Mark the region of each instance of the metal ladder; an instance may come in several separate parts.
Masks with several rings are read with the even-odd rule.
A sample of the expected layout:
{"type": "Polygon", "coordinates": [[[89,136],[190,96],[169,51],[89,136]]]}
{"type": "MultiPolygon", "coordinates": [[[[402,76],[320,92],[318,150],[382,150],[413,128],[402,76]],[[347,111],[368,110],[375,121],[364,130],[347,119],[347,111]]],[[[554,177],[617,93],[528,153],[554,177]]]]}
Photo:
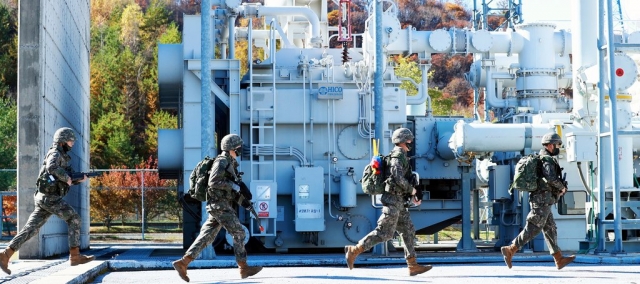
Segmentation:
{"type": "MultiPolygon", "coordinates": [[[[271,26],[270,63],[270,74],[254,74],[253,68],[252,47],[252,22],[250,17],[248,29],[248,51],[249,83],[247,109],[250,114],[249,118],[250,156],[250,182],[256,182],[275,183],[276,175],[276,104],[277,94],[276,90],[275,45],[274,25],[271,26]],[[258,87],[254,86],[254,78],[269,78],[271,79],[271,87],[258,87]],[[264,172],[259,170],[263,169],[267,170],[270,166],[272,170],[272,179],[261,179],[257,172],[264,176],[264,172]],[[263,153],[270,150],[271,159],[265,159],[266,155],[254,156],[259,152],[263,153]],[[259,143],[253,143],[256,133],[258,135],[259,143]],[[256,97],[261,97],[265,103],[260,104],[260,101],[256,101],[256,97]],[[270,134],[270,139],[266,138],[270,134]]],[[[275,219],[269,225],[269,232],[265,232],[255,233],[254,227],[255,221],[251,222],[251,231],[253,236],[276,236],[275,219]]],[[[277,195],[274,191],[272,194],[277,195]]]]}

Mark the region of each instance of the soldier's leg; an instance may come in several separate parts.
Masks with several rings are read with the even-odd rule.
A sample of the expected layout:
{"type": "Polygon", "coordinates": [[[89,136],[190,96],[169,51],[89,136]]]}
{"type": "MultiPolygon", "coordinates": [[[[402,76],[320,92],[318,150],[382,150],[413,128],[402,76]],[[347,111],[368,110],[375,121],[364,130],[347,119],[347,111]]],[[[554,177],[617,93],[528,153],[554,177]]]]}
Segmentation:
{"type": "Polygon", "coordinates": [[[433,267],[430,265],[423,266],[418,264],[416,259],[415,244],[415,228],[413,223],[410,217],[410,213],[405,210],[400,210],[398,221],[396,229],[402,237],[405,244],[405,257],[408,267],[410,276],[414,276],[428,271],[433,267]]]}
{"type": "Polygon", "coordinates": [[[195,259],[201,252],[204,248],[212,243],[217,235],[221,228],[220,224],[210,212],[206,221],[202,226],[199,234],[192,244],[186,252],[185,255],[195,259]]]}
{"type": "Polygon", "coordinates": [[[243,279],[256,274],[262,270],[262,266],[249,266],[247,263],[247,257],[246,250],[244,246],[244,241],[246,234],[243,226],[240,222],[235,211],[230,207],[221,207],[221,209],[216,212],[217,217],[216,218],[227,231],[227,232],[233,236],[233,240],[234,253],[240,272],[241,277],[243,279]]]}
{"type": "Polygon", "coordinates": [[[28,240],[38,233],[39,229],[45,224],[47,220],[51,215],[51,213],[39,206],[38,201],[36,201],[35,209],[34,210],[29,217],[26,223],[22,228],[18,234],[9,242],[8,247],[15,251],[19,250],[20,247],[28,240]]]}
{"type": "Polygon", "coordinates": [[[554,220],[550,205],[545,212],[540,214],[547,214],[546,221],[542,227],[543,235],[548,246],[551,254],[553,254],[560,251],[557,240],[557,226],[554,220]]]}
{"type": "Polygon", "coordinates": [[[68,226],[69,258],[71,267],[72,266],[86,263],[94,260],[94,256],[90,255],[89,256],[80,254],[80,227],[81,227],[79,214],[65,201],[60,197],[54,195],[43,200],[42,207],[46,210],[55,215],[66,222],[68,226]]]}
{"type": "Polygon", "coordinates": [[[189,282],[190,280],[187,274],[187,268],[190,263],[197,257],[204,248],[213,242],[219,231],[221,227],[218,221],[214,217],[211,213],[208,213],[208,217],[204,224],[202,225],[201,230],[198,236],[181,259],[172,262],[173,267],[179,274],[179,275],[184,281],[189,282]]]}
{"type": "Polygon", "coordinates": [[[381,215],[378,220],[378,224],[376,228],[360,240],[356,246],[345,246],[345,257],[347,265],[350,269],[353,269],[355,260],[363,251],[371,249],[375,245],[379,243],[384,242],[392,238],[397,226],[399,215],[399,209],[395,206],[383,206],[381,215]]]}
{"type": "Polygon", "coordinates": [[[397,226],[398,221],[400,214],[400,208],[393,206],[384,206],[382,209],[382,213],[377,222],[377,227],[358,242],[358,246],[362,246],[365,251],[370,249],[377,244],[383,242],[390,240],[393,236],[397,226]]]}
{"type": "Polygon", "coordinates": [[[549,206],[549,215],[547,221],[544,225],[542,230],[547,244],[554,259],[557,269],[561,269],[570,263],[574,261],[575,255],[567,257],[562,256],[562,252],[558,245],[557,240],[557,226],[554,219],[549,206]]]}
{"type": "Polygon", "coordinates": [[[526,224],[524,230],[513,240],[511,245],[501,247],[501,252],[503,255],[504,261],[508,268],[512,268],[512,258],[515,253],[523,246],[528,242],[534,238],[540,231],[546,219],[546,215],[540,214],[544,212],[539,208],[532,208],[527,217],[526,224]]]}
{"type": "Polygon", "coordinates": [[[79,214],[64,200],[60,197],[56,198],[52,198],[43,203],[43,208],[44,208],[51,213],[54,214],[67,223],[68,227],[68,241],[71,248],[80,246],[80,231],[81,223],[79,214]]]}
{"type": "Polygon", "coordinates": [[[518,249],[522,248],[524,245],[533,239],[541,232],[542,228],[546,222],[548,216],[545,212],[545,207],[538,207],[536,208],[531,208],[526,220],[526,224],[524,228],[516,238],[512,242],[518,249]]]}
{"type": "Polygon", "coordinates": [[[405,260],[416,256],[415,251],[415,228],[413,223],[411,220],[409,212],[405,210],[400,210],[399,215],[398,222],[395,230],[399,233],[402,238],[405,245],[405,250],[404,248],[405,256],[405,260]]]}
{"type": "Polygon", "coordinates": [[[12,270],[8,269],[8,264],[9,260],[14,253],[16,251],[29,239],[35,235],[38,231],[40,227],[44,224],[51,214],[45,210],[40,207],[36,201],[35,209],[29,217],[25,225],[15,237],[11,240],[6,249],[2,250],[0,253],[0,269],[6,273],[10,275],[12,270]]]}

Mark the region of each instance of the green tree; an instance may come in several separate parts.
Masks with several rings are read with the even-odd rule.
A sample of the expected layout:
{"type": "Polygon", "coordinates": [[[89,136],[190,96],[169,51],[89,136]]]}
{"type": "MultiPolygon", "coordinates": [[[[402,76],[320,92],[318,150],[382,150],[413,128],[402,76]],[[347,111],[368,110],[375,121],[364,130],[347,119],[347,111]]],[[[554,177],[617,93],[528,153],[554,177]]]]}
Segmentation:
{"type": "Polygon", "coordinates": [[[164,111],[158,111],[153,114],[152,121],[147,130],[146,129],[148,139],[147,144],[149,142],[150,152],[157,153],[157,149],[158,145],[157,143],[158,137],[158,129],[173,129],[177,128],[177,118],[176,116],[164,111]]]}
{"type": "Polygon", "coordinates": [[[16,100],[17,80],[17,5],[16,1],[4,1],[0,3],[0,97],[9,97],[16,100]]]}
{"type": "Polygon", "coordinates": [[[97,122],[91,124],[91,143],[90,147],[91,153],[91,163],[92,167],[101,168],[111,168],[112,165],[125,165],[129,167],[133,167],[139,162],[138,158],[134,155],[134,146],[129,136],[133,131],[133,127],[131,121],[127,120],[123,114],[114,112],[110,112],[100,117],[97,122]]]}
{"type": "Polygon", "coordinates": [[[138,49],[140,42],[140,26],[143,21],[143,14],[139,5],[135,3],[131,3],[124,8],[120,22],[121,33],[120,34],[120,39],[123,45],[127,47],[135,53],[138,49]]]}
{"type": "Polygon", "coordinates": [[[429,89],[428,93],[431,98],[432,102],[433,114],[436,116],[448,116],[454,114],[452,109],[455,102],[455,98],[450,97],[449,95],[443,94],[443,92],[436,89],[429,89]]]}
{"type": "MultiPolygon", "coordinates": [[[[17,161],[16,157],[17,153],[17,108],[15,102],[8,98],[4,98],[0,97],[0,130],[0,141],[4,141],[0,145],[0,169],[16,169],[17,165],[17,161]]],[[[0,171],[0,191],[15,191],[16,185],[16,172],[12,171],[0,171]]]]}
{"type": "MultiPolygon", "coordinates": [[[[401,77],[409,78],[414,80],[419,85],[422,81],[422,72],[419,67],[417,63],[409,57],[405,57],[401,55],[395,57],[395,61],[397,65],[396,70],[396,76],[401,77]]],[[[412,82],[408,81],[403,81],[399,88],[406,90],[408,96],[417,95],[418,91],[418,87],[417,89],[412,82]]]]}

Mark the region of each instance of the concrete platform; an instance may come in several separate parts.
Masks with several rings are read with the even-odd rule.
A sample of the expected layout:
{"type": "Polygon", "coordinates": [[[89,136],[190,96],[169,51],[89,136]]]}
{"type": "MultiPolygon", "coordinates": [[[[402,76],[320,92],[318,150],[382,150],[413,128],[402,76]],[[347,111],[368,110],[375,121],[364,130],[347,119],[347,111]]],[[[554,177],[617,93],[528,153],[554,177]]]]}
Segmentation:
{"type": "MultiPolygon", "coordinates": [[[[0,283],[42,283],[47,284],[68,283],[140,283],[162,270],[167,275],[166,282],[156,281],[151,283],[181,283],[170,262],[182,257],[183,251],[180,244],[101,244],[92,246],[91,250],[82,253],[96,255],[96,260],[87,264],[71,267],[68,262],[68,256],[47,260],[19,260],[14,257],[9,265],[13,275],[0,275],[0,283]],[[121,279],[114,282],[95,281],[108,275],[114,275],[126,271],[130,282],[121,279]],[[136,277],[141,278],[134,281],[136,277]]],[[[336,254],[250,254],[248,260],[249,264],[267,267],[277,267],[286,271],[286,267],[307,267],[321,270],[331,266],[335,269],[347,269],[343,253],[336,254]]],[[[476,271],[473,267],[480,265],[488,265],[500,270],[510,271],[505,267],[502,256],[499,252],[459,253],[453,252],[418,252],[418,263],[438,266],[457,267],[466,273],[472,273],[476,271]]],[[[640,254],[623,255],[578,255],[575,262],[578,265],[602,267],[604,272],[611,271],[610,266],[640,264],[640,254]]],[[[365,253],[356,260],[356,268],[372,269],[382,267],[398,269],[400,274],[406,274],[405,261],[401,252],[393,252],[386,256],[381,256],[365,253]]],[[[217,271],[228,271],[230,277],[239,279],[234,256],[226,253],[211,260],[197,259],[189,265],[190,273],[198,274],[213,269],[217,271]]],[[[514,267],[542,267],[550,271],[556,272],[552,257],[547,253],[519,253],[514,258],[514,267]]],[[[598,270],[590,267],[591,271],[598,270]]],[[[328,275],[325,279],[332,279],[328,275]]]]}

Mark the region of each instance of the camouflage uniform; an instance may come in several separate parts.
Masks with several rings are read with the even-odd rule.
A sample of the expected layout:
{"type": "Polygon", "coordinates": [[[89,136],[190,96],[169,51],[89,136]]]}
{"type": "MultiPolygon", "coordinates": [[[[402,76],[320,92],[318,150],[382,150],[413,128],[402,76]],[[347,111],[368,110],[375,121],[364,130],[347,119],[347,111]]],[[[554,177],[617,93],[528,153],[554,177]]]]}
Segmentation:
{"type": "MultiPolygon", "coordinates": [[[[70,262],[71,266],[85,263],[94,260],[93,256],[81,255],[79,251],[80,241],[80,215],[62,198],[68,193],[69,187],[66,181],[70,179],[69,173],[73,173],[70,163],[71,157],[67,154],[71,147],[66,143],[71,141],[75,142],[75,135],[72,129],[64,127],[57,130],[54,135],[54,142],[46,155],[36,183],[37,189],[34,199],[35,208],[25,224],[20,231],[9,243],[6,249],[0,252],[0,267],[6,274],[12,274],[8,267],[8,261],[12,254],[16,251],[28,240],[37,234],[39,230],[46,222],[49,217],[54,214],[67,223],[68,227],[68,239],[70,250],[70,262]]],[[[72,181],[72,184],[78,184],[80,181],[72,181]]]]}
{"type": "Polygon", "coordinates": [[[68,224],[68,239],[70,247],[78,247],[80,244],[80,216],[66,201],[62,199],[68,191],[69,187],[66,181],[69,177],[68,172],[73,172],[69,164],[71,158],[61,146],[55,144],[49,149],[39,175],[38,188],[34,198],[35,208],[25,224],[20,231],[10,242],[8,246],[15,251],[19,250],[23,243],[35,235],[51,215],[55,214],[68,224]],[[57,180],[48,184],[46,180],[48,175],[51,175],[57,180]]]}
{"type": "Polygon", "coordinates": [[[556,264],[557,269],[561,269],[573,261],[576,256],[563,257],[557,242],[557,227],[551,211],[551,206],[556,203],[559,196],[566,187],[562,177],[562,170],[554,156],[559,153],[559,147],[562,143],[560,136],[555,133],[551,132],[546,134],[542,137],[542,144],[544,147],[539,153],[541,157],[541,167],[540,171],[541,177],[536,191],[530,192],[529,198],[531,210],[528,214],[525,227],[513,241],[511,245],[501,247],[501,252],[508,268],[512,268],[512,259],[514,254],[527,243],[533,239],[542,231],[547,244],[556,264]],[[548,145],[555,145],[553,148],[553,153],[547,149],[548,145]]]}
{"type": "Polygon", "coordinates": [[[413,187],[410,182],[412,171],[404,150],[396,145],[391,152],[388,170],[389,177],[386,182],[385,192],[381,197],[381,201],[383,205],[382,214],[378,220],[376,228],[358,242],[366,251],[379,243],[387,241],[393,237],[395,230],[402,236],[405,246],[405,258],[415,257],[415,228],[405,205],[408,198],[412,193],[413,187]]]}
{"type": "Polygon", "coordinates": [[[410,276],[414,276],[431,270],[431,265],[423,266],[417,263],[414,244],[415,240],[415,228],[409,214],[407,209],[408,201],[413,200],[414,196],[414,188],[410,181],[412,178],[412,171],[408,159],[405,147],[408,149],[411,142],[413,142],[414,137],[410,130],[406,128],[399,128],[394,131],[392,135],[392,141],[396,146],[392,149],[385,174],[388,178],[385,181],[385,191],[380,198],[383,205],[382,214],[378,220],[376,228],[371,232],[360,240],[356,246],[345,246],[345,257],[347,265],[350,269],[353,269],[355,260],[359,254],[366,250],[370,249],[376,244],[390,240],[393,236],[395,231],[399,232],[405,244],[405,256],[410,276]]]}
{"type": "Polygon", "coordinates": [[[246,261],[246,251],[244,247],[245,231],[238,218],[232,204],[237,198],[237,192],[232,189],[233,183],[230,181],[234,179],[232,174],[227,171],[227,167],[232,167],[233,171],[237,174],[238,163],[227,152],[223,152],[215,160],[212,166],[210,177],[208,183],[208,193],[207,210],[209,214],[208,218],[203,225],[199,235],[187,251],[186,255],[196,258],[205,247],[213,242],[222,226],[224,226],[228,233],[232,235],[234,240],[233,244],[235,257],[238,262],[246,261]]]}
{"type": "Polygon", "coordinates": [[[556,160],[550,154],[544,147],[540,152],[542,163],[542,169],[541,173],[546,182],[543,181],[539,183],[539,189],[530,193],[529,198],[531,209],[528,215],[525,227],[521,233],[517,236],[513,242],[519,249],[533,239],[542,231],[545,239],[552,255],[560,250],[557,244],[557,228],[551,210],[551,206],[557,202],[557,196],[565,187],[561,177],[561,169],[556,160]]]}
{"type": "Polygon", "coordinates": [[[223,226],[233,237],[234,254],[240,270],[240,274],[243,279],[256,274],[261,271],[262,267],[258,266],[249,266],[247,263],[247,255],[244,247],[245,231],[236,214],[236,210],[233,207],[232,203],[239,200],[240,188],[234,181],[238,175],[237,169],[238,165],[237,161],[231,156],[230,152],[235,150],[236,156],[240,155],[243,142],[241,138],[235,134],[231,134],[224,136],[221,142],[222,153],[216,158],[212,164],[208,182],[207,193],[208,198],[207,203],[208,218],[203,225],[198,236],[182,258],[173,262],[173,266],[183,280],[187,282],[190,280],[187,274],[187,267],[200,253],[204,248],[212,243],[223,226]]]}

